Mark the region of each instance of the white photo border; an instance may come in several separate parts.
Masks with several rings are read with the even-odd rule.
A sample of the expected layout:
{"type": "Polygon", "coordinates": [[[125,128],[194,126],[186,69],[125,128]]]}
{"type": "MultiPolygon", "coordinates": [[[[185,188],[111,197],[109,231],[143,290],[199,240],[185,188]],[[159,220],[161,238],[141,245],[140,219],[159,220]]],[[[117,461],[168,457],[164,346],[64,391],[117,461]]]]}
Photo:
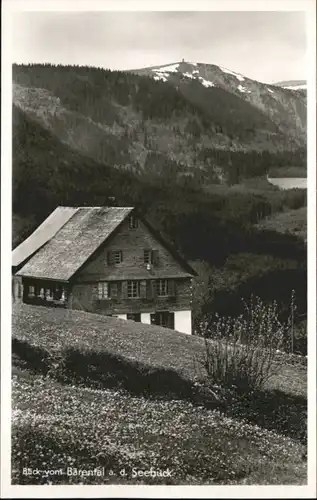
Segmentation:
{"type": "Polygon", "coordinates": [[[314,0],[156,0],[62,0],[2,0],[2,69],[1,116],[2,120],[1,149],[1,334],[1,498],[208,498],[315,498],[316,492],[316,4],[314,0]],[[308,451],[308,484],[301,486],[117,486],[113,485],[97,486],[25,486],[11,485],[11,431],[11,250],[12,220],[12,61],[11,53],[12,15],[16,11],[93,11],[269,11],[305,11],[307,20],[308,141],[308,172],[307,187],[308,209],[308,353],[308,426],[309,430],[308,451]]]}

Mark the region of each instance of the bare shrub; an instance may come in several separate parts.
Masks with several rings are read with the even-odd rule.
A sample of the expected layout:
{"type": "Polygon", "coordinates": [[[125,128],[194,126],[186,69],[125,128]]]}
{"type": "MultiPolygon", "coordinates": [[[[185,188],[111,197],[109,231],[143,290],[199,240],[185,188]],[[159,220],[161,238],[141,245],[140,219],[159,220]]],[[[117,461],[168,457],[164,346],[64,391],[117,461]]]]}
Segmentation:
{"type": "Polygon", "coordinates": [[[281,322],[278,317],[278,308],[276,302],[268,305],[263,303],[261,299],[252,297],[249,303],[244,302],[246,312],[235,318],[230,317],[224,318],[216,314],[208,324],[208,329],[205,333],[205,356],[202,363],[211,384],[234,389],[240,392],[248,392],[261,389],[267,380],[279,371],[280,364],[277,356],[283,343],[288,325],[281,322]]]}

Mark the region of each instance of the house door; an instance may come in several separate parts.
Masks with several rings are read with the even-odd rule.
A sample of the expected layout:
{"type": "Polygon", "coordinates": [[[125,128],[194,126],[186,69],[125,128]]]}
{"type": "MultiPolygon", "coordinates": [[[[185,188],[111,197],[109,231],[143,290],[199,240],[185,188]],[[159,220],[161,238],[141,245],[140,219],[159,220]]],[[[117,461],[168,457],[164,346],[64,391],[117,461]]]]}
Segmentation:
{"type": "Polygon", "coordinates": [[[151,324],[153,324],[164,327],[171,328],[169,329],[174,329],[174,314],[173,312],[165,311],[158,311],[152,314],[151,315],[151,324]]]}
{"type": "Polygon", "coordinates": [[[132,320],[136,322],[141,322],[141,314],[139,313],[128,313],[127,315],[127,319],[130,320],[132,320]]]}

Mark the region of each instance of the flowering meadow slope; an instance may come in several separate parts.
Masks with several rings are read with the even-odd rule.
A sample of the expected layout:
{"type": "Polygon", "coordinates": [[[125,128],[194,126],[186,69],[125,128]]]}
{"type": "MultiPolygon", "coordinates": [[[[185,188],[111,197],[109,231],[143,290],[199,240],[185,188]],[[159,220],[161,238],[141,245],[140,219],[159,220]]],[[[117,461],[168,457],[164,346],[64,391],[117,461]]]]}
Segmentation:
{"type": "Polygon", "coordinates": [[[53,356],[58,355],[70,348],[76,349],[82,353],[95,352],[105,352],[124,357],[148,365],[175,370],[186,377],[192,377],[196,373],[193,360],[193,355],[202,356],[204,352],[204,345],[200,338],[180,333],[164,328],[90,313],[65,309],[50,308],[17,304],[13,309],[12,325],[13,337],[44,349],[53,356]]]}
{"type": "MultiPolygon", "coordinates": [[[[118,356],[130,361],[153,368],[170,371],[169,376],[172,377],[172,372],[185,379],[192,380],[205,375],[201,368],[200,362],[205,358],[205,346],[202,338],[188,335],[164,328],[80,311],[75,311],[17,304],[13,308],[12,325],[13,339],[27,346],[32,346],[40,350],[50,359],[60,359],[71,353],[76,352],[80,358],[80,363],[89,362],[88,357],[94,354],[100,356],[101,361],[102,356],[118,356]]],[[[306,397],[307,385],[305,366],[290,364],[287,359],[279,374],[270,380],[270,388],[306,397]]]]}
{"type": "Polygon", "coordinates": [[[281,373],[271,383],[271,388],[242,402],[229,403],[224,408],[215,401],[196,397],[197,363],[193,362],[205,354],[202,339],[161,328],[80,312],[19,305],[13,308],[12,481],[16,484],[230,484],[306,484],[305,438],[306,428],[306,367],[286,363],[281,373]],[[93,471],[90,475],[66,474],[76,469],[93,471]],[[144,477],[143,471],[152,469],[152,476],[144,477]],[[36,472],[30,475],[26,473],[29,468],[36,472]]]}
{"type": "Polygon", "coordinates": [[[13,421],[12,462],[13,474],[12,481],[16,484],[186,484],[306,484],[306,465],[303,459],[304,446],[291,439],[249,424],[245,421],[224,417],[219,411],[211,410],[182,401],[153,400],[142,397],[135,397],[120,391],[99,390],[63,385],[41,376],[31,376],[26,372],[15,370],[13,381],[13,421]],[[100,476],[67,474],[75,468],[92,472],[98,468],[104,473],[100,476]],[[169,477],[144,477],[138,473],[152,468],[153,472],[165,471],[169,477]],[[22,474],[27,467],[41,472],[30,475],[22,474]]]}

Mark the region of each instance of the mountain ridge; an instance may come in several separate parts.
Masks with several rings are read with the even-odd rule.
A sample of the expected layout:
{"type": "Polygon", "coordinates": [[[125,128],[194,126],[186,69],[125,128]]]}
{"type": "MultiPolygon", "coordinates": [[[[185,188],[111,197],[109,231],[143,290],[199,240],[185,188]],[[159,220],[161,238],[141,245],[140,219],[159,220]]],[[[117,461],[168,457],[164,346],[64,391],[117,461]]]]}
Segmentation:
{"type": "Polygon", "coordinates": [[[295,139],[297,135],[305,137],[306,124],[305,109],[305,96],[301,94],[298,95],[278,85],[272,84],[266,84],[247,77],[239,73],[218,65],[194,62],[183,61],[165,65],[154,66],[131,71],[136,74],[149,76],[157,80],[159,79],[166,83],[172,83],[178,87],[185,80],[190,80],[198,82],[207,88],[219,87],[235,95],[249,103],[271,118],[281,129],[283,132],[290,133],[293,127],[289,125],[292,118],[296,122],[295,131],[292,135],[295,139]]]}
{"type": "MultiPolygon", "coordinates": [[[[132,72],[113,72],[91,67],[52,65],[13,65],[13,104],[72,149],[99,162],[118,168],[144,174],[167,175],[199,175],[208,182],[226,182],[235,168],[235,158],[241,157],[241,164],[254,161],[254,154],[258,154],[258,160],[266,151],[272,154],[295,151],[306,147],[305,128],[300,116],[296,116],[297,106],[301,113],[305,106],[305,100],[284,89],[277,89],[289,108],[273,99],[275,106],[270,115],[250,101],[249,94],[237,89],[244,77],[229,70],[221,71],[228,87],[218,85],[210,86],[201,84],[199,78],[206,82],[208,68],[200,68],[197,63],[184,63],[186,71],[191,68],[193,78],[181,75],[174,66],[170,67],[173,80],[167,82],[157,81],[145,75],[137,75],[132,72]],[[234,92],[230,86],[233,80],[236,84],[234,92]],[[302,135],[297,132],[302,129],[302,135]]],[[[255,164],[254,171],[264,174],[262,160],[261,167],[255,164]]],[[[244,175],[250,175],[250,167],[243,166],[244,175]]]]}

